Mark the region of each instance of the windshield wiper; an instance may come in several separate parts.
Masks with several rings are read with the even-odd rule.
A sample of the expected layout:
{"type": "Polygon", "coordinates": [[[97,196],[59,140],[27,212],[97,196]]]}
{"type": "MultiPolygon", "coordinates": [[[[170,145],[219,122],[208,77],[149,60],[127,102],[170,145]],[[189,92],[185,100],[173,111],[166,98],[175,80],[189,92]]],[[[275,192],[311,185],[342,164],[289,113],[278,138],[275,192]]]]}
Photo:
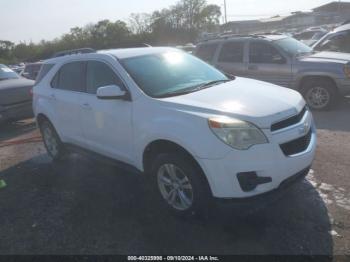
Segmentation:
{"type": "Polygon", "coordinates": [[[199,85],[195,90],[197,91],[205,88],[210,87],[214,85],[220,84],[221,83],[225,83],[230,81],[232,80],[226,79],[224,80],[218,80],[212,81],[199,85]]]}
{"type": "Polygon", "coordinates": [[[210,87],[218,84],[228,82],[232,80],[226,79],[224,80],[217,80],[204,83],[194,87],[187,88],[183,90],[179,90],[172,92],[167,93],[163,95],[157,96],[157,98],[162,98],[174,96],[182,95],[199,91],[210,87]]]}

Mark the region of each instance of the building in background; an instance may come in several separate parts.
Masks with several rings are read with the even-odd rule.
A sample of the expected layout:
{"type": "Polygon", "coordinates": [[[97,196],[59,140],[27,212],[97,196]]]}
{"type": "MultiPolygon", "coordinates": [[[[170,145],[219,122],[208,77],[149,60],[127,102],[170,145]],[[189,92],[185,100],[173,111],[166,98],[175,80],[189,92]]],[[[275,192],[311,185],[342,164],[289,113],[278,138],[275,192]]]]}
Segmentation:
{"type": "Polygon", "coordinates": [[[293,30],[301,30],[310,27],[331,24],[341,23],[350,19],[350,2],[332,2],[313,9],[311,12],[300,12],[302,11],[293,12],[287,16],[281,16],[277,15],[271,18],[255,20],[232,21],[222,25],[221,31],[226,32],[231,32],[235,34],[257,33],[262,32],[293,32],[293,30]]]}

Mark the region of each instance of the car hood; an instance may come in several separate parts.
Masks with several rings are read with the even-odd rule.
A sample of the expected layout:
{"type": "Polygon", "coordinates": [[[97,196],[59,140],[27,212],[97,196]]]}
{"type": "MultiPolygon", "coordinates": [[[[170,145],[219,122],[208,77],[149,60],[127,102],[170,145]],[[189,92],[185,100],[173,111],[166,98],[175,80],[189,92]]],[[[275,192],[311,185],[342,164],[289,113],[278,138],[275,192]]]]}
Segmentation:
{"type": "Polygon", "coordinates": [[[314,54],[302,57],[299,58],[300,61],[312,61],[327,62],[331,62],[346,63],[350,62],[350,54],[346,53],[332,52],[317,52],[319,53],[314,53],[314,54]]]}
{"type": "Polygon", "coordinates": [[[210,115],[224,115],[237,118],[254,123],[261,128],[270,128],[271,124],[296,114],[305,106],[305,101],[299,93],[293,90],[268,83],[244,78],[236,78],[234,81],[214,86],[200,91],[179,96],[161,99],[164,102],[178,110],[190,111],[197,114],[210,115]]]}
{"type": "Polygon", "coordinates": [[[30,90],[34,84],[34,81],[22,78],[21,78],[16,79],[0,80],[0,105],[6,106],[14,104],[31,100],[30,90]]]}

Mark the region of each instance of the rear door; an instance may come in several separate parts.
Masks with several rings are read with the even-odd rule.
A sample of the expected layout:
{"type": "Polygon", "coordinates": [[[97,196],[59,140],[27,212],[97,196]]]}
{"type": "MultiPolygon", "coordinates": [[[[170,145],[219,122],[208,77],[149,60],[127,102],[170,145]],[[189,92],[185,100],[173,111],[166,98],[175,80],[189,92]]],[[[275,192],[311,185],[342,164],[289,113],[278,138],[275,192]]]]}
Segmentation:
{"type": "Polygon", "coordinates": [[[81,127],[80,116],[80,106],[81,96],[85,91],[85,63],[80,61],[72,62],[63,65],[52,80],[51,85],[53,89],[53,92],[51,96],[52,103],[55,109],[57,118],[56,121],[57,125],[56,127],[65,142],[76,144],[80,146],[84,146],[84,140],[81,127]]]}
{"type": "Polygon", "coordinates": [[[218,56],[215,66],[222,71],[236,76],[247,76],[247,61],[246,56],[247,42],[243,40],[233,40],[229,41],[223,43],[218,56]]]}
{"type": "Polygon", "coordinates": [[[290,60],[286,57],[275,47],[271,43],[267,41],[251,40],[249,43],[249,55],[247,75],[251,78],[273,83],[282,86],[287,87],[291,87],[292,75],[292,64],[290,60]]]}

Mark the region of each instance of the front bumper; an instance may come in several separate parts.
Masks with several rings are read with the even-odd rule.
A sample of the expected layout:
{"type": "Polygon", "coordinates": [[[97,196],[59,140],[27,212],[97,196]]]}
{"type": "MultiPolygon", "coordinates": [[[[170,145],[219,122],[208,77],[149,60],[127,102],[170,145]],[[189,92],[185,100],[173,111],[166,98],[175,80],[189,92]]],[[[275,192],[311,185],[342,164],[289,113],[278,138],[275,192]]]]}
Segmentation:
{"type": "Polygon", "coordinates": [[[244,198],[233,198],[229,199],[225,198],[217,198],[216,203],[220,205],[231,205],[237,208],[244,208],[248,206],[250,210],[253,207],[261,208],[273,202],[282,198],[288,191],[291,188],[299,182],[301,182],[308,174],[311,168],[309,167],[295,174],[289,178],[282,182],[278,188],[273,190],[256,196],[244,198]]]}
{"type": "Polygon", "coordinates": [[[296,174],[308,169],[311,165],[314,159],[317,141],[316,130],[311,114],[309,111],[298,124],[273,133],[264,129],[264,131],[270,142],[269,144],[258,145],[254,146],[248,150],[243,151],[233,150],[223,159],[197,159],[207,177],[213,196],[217,198],[236,199],[242,199],[257,196],[277,189],[296,174]],[[287,142],[303,136],[305,134],[300,134],[300,130],[304,127],[305,123],[309,124],[311,131],[311,138],[306,149],[298,154],[287,156],[282,152],[280,145],[287,142]],[[271,181],[258,185],[252,190],[249,191],[243,190],[237,175],[246,172],[253,172],[260,178],[271,178],[271,181]]]}
{"type": "Polygon", "coordinates": [[[350,79],[337,79],[336,82],[339,92],[342,95],[350,95],[350,79]]]}

